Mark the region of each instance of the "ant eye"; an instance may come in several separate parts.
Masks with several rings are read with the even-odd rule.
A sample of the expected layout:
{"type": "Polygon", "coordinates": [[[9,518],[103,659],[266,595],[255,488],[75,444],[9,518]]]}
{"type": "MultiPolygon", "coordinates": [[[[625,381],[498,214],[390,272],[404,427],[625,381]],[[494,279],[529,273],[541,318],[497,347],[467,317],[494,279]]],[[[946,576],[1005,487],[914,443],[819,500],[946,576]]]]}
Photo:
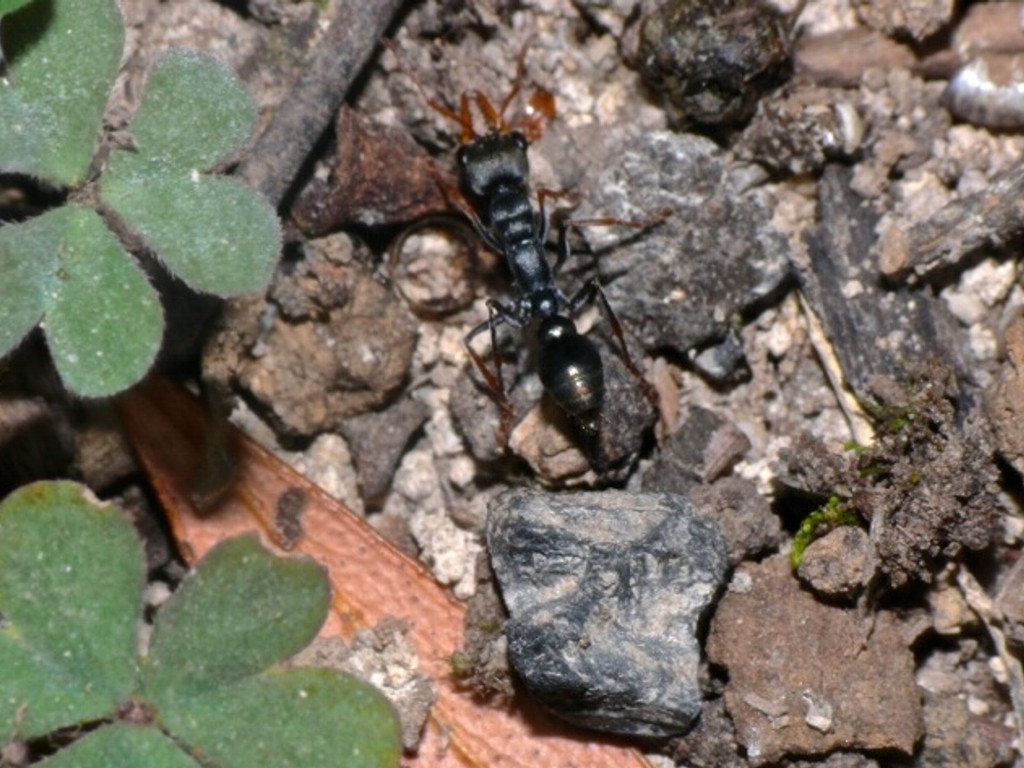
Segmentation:
{"type": "Polygon", "coordinates": [[[456,159],[460,166],[467,166],[469,161],[466,152],[459,150],[456,155],[456,159]]]}
{"type": "Polygon", "coordinates": [[[514,140],[518,148],[523,151],[527,151],[528,143],[526,139],[522,134],[518,132],[514,134],[514,140]]]}

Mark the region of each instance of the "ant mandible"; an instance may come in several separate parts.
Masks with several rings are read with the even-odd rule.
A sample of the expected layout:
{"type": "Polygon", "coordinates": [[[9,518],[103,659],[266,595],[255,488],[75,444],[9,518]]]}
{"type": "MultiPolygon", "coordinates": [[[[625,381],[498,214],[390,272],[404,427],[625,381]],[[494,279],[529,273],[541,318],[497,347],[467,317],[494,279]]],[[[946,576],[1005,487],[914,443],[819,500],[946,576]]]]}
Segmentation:
{"type": "Polygon", "coordinates": [[[499,446],[505,451],[514,414],[502,375],[502,359],[497,341],[497,328],[503,324],[519,330],[535,323],[538,343],[538,372],[543,388],[564,411],[585,442],[585,450],[592,464],[601,472],[606,464],[599,434],[600,415],[605,391],[603,362],[594,342],[578,332],[572,317],[596,301],[609,322],[627,369],[640,383],[646,397],[656,406],[658,397],[629,355],[623,330],[597,279],[591,279],[570,298],[554,282],[571,251],[570,232],[584,226],[626,226],[645,229],[662,221],[667,214],[639,222],[607,218],[561,220],[558,230],[557,255],[552,266],[545,247],[551,222],[546,201],[566,197],[566,193],[543,188],[537,189],[537,212],[532,206],[529,176],[528,139],[539,136],[541,119],[554,119],[554,96],[541,88],[529,100],[530,114],[512,126],[504,118],[505,112],[521,90],[526,47],[518,57],[517,76],[510,91],[496,109],[484,93],[474,90],[461,94],[458,112],[433,99],[426,98],[427,105],[462,128],[457,156],[460,187],[453,187],[437,175],[436,181],[450,203],[468,218],[486,246],[505,257],[518,298],[506,305],[492,298],[487,300],[488,318],[467,333],[463,341],[473,362],[500,406],[499,446]],[[493,372],[472,346],[473,339],[489,331],[495,364],[493,372]],[[488,127],[482,135],[475,130],[473,104],[488,127]]]}

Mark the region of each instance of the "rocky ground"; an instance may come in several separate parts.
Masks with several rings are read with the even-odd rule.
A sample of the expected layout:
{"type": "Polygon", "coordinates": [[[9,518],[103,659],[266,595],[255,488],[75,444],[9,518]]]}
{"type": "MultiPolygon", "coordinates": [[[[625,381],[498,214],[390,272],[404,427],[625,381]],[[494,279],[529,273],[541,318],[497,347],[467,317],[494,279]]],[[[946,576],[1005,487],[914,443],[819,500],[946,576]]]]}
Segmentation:
{"type": "MultiPolygon", "coordinates": [[[[694,608],[693,692],[679,695],[702,713],[686,733],[643,744],[658,766],[1007,766],[1019,764],[1024,721],[1024,568],[1020,509],[1024,458],[1024,330],[1019,265],[1024,138],[1022,3],[975,3],[964,9],[940,0],[816,0],[775,10],[752,2],[707,3],[721,13],[702,16],[698,3],[428,0],[403,9],[325,137],[283,200],[290,245],[268,296],[233,302],[199,335],[172,317],[168,364],[197,371],[214,391],[230,394],[234,419],[368,519],[473,607],[464,672],[483,695],[501,698],[511,691],[499,627],[501,607],[486,553],[499,526],[487,524],[488,507],[506,509],[508,488],[533,489],[555,509],[577,491],[678,494],[688,516],[717,522],[705,566],[723,583],[694,608]],[[562,219],[619,219],[570,230],[573,252],[558,282],[568,295],[596,276],[625,335],[621,339],[600,303],[583,309],[577,323],[602,350],[607,390],[596,444],[543,395],[529,333],[500,330],[503,383],[514,413],[506,454],[499,449],[500,408],[462,345],[466,332],[487,318],[486,298],[512,299],[508,273],[441,191],[456,184],[459,95],[478,91],[499,107],[518,79],[523,87],[506,106],[505,121],[529,133],[532,185],[569,194],[548,199],[562,219]],[[723,61],[726,42],[746,40],[740,76],[723,61]]],[[[251,86],[267,120],[326,33],[315,3],[124,0],[131,37],[125,94],[166,46],[197,47],[229,60],[251,86]]],[[[52,399],[36,441],[68,448],[8,464],[5,483],[52,471],[62,455],[92,478],[95,412],[66,411],[52,399]]],[[[676,548],[649,545],[652,574],[693,545],[689,528],[676,548]]],[[[607,555],[619,555],[644,537],[625,527],[607,555]]],[[[24,443],[9,437],[3,453],[25,457],[24,443]]],[[[124,489],[120,468],[103,476],[107,487],[124,489]]],[[[486,332],[473,348],[493,362],[486,332]]],[[[537,552],[557,557],[542,535],[537,552]]],[[[181,317],[200,314],[186,301],[181,317]]]]}

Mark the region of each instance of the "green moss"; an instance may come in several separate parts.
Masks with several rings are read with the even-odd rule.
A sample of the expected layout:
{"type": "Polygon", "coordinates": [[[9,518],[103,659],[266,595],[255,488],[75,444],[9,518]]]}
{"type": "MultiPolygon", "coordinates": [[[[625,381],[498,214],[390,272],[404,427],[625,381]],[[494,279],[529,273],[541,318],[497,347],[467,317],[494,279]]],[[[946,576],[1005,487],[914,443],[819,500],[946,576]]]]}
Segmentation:
{"type": "Polygon", "coordinates": [[[797,569],[800,565],[805,551],[812,541],[836,527],[843,525],[858,525],[860,521],[858,515],[847,507],[838,496],[832,496],[824,505],[813,512],[805,519],[794,537],[793,546],[790,556],[792,567],[797,569]]]}

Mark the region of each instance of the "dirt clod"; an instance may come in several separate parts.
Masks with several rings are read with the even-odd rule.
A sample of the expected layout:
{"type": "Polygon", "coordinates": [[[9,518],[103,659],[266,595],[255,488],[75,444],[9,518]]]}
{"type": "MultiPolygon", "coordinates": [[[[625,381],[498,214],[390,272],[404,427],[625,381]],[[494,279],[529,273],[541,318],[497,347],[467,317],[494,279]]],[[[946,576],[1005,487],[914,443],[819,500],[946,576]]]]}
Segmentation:
{"type": "Polygon", "coordinates": [[[879,436],[874,445],[835,456],[810,437],[803,438],[789,455],[788,464],[793,474],[809,481],[805,488],[825,498],[838,494],[841,502],[870,522],[870,540],[881,571],[895,588],[911,580],[930,582],[943,563],[961,556],[965,550],[982,550],[994,540],[997,522],[996,477],[985,435],[972,419],[958,415],[956,381],[945,368],[933,366],[920,369],[902,384],[881,376],[870,384],[878,400],[879,436]]]}
{"type": "Polygon", "coordinates": [[[221,332],[213,337],[206,352],[206,377],[230,387],[237,387],[258,403],[267,419],[286,436],[307,436],[338,427],[343,419],[379,407],[393,397],[408,375],[415,339],[415,328],[408,309],[374,279],[369,270],[355,261],[350,239],[343,235],[312,243],[299,263],[283,265],[270,290],[270,304],[249,298],[231,303],[225,313],[221,332]]]}
{"type": "Polygon", "coordinates": [[[789,61],[789,26],[787,18],[762,0],[707,1],[703,0],[673,0],[645,18],[641,25],[639,58],[641,70],[649,85],[661,96],[671,122],[678,127],[689,125],[716,126],[737,124],[749,118],[758,98],[781,81],[789,61]]]}
{"type": "Polygon", "coordinates": [[[865,619],[855,611],[824,605],[802,590],[785,557],[774,557],[760,564],[743,564],[733,579],[734,585],[743,580],[745,588],[730,588],[720,603],[712,622],[706,650],[710,661],[726,668],[729,676],[724,701],[752,765],[771,764],[788,755],[824,755],[837,749],[889,750],[909,756],[923,731],[920,697],[913,683],[914,658],[903,640],[898,619],[886,611],[865,619]]]}
{"type": "Polygon", "coordinates": [[[855,596],[866,584],[866,579],[871,572],[870,561],[870,546],[868,534],[856,526],[840,526],[807,546],[797,572],[800,578],[818,593],[828,598],[849,598],[855,596]]]}

